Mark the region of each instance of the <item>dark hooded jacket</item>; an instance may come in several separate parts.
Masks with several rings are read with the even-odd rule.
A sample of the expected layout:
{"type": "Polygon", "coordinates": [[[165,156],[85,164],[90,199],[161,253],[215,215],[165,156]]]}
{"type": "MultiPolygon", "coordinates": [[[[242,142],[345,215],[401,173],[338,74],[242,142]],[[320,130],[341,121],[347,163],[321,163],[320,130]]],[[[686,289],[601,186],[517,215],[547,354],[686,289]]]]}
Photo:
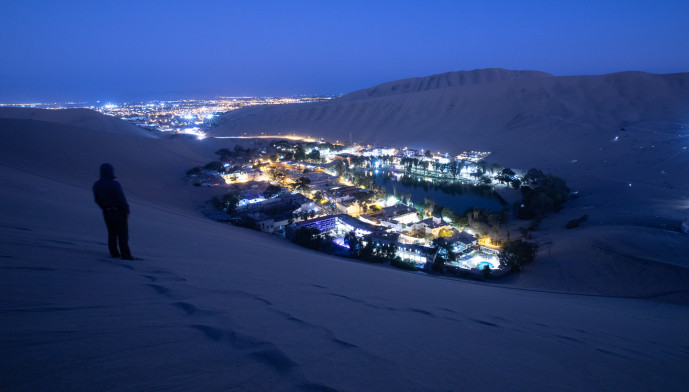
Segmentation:
{"type": "Polygon", "coordinates": [[[105,163],[100,166],[100,179],[94,183],[93,190],[95,201],[98,206],[104,210],[109,211],[122,211],[129,215],[129,206],[125,197],[121,186],[115,179],[113,165],[105,163]]]}

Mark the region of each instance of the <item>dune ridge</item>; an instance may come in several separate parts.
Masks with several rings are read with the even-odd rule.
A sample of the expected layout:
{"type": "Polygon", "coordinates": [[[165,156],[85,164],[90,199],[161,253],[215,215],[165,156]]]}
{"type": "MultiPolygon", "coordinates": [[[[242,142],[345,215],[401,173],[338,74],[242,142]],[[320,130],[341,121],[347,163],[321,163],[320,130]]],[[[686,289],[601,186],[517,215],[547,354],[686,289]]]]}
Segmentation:
{"type": "Polygon", "coordinates": [[[448,88],[474,84],[481,84],[496,83],[514,80],[526,80],[540,78],[555,77],[545,72],[535,71],[511,70],[496,68],[490,68],[488,69],[480,69],[469,71],[460,71],[450,72],[424,77],[411,78],[380,84],[370,88],[356,91],[347,94],[342,97],[342,100],[352,100],[398,94],[413,93],[444,88],[448,88]]]}

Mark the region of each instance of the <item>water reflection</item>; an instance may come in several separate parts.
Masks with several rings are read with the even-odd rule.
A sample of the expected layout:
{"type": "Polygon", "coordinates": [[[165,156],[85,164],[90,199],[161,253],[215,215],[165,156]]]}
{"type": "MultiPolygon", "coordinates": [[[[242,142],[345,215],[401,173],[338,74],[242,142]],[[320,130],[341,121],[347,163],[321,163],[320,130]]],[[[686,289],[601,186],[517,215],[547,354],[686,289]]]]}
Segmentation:
{"type": "Polygon", "coordinates": [[[498,212],[504,208],[492,187],[458,182],[440,181],[430,182],[418,177],[405,175],[398,177],[390,173],[385,172],[378,174],[374,174],[376,182],[379,186],[383,186],[391,194],[395,194],[399,199],[406,195],[411,197],[412,202],[417,205],[423,205],[426,198],[434,201],[436,205],[450,208],[458,213],[463,213],[467,208],[474,207],[498,212]]]}

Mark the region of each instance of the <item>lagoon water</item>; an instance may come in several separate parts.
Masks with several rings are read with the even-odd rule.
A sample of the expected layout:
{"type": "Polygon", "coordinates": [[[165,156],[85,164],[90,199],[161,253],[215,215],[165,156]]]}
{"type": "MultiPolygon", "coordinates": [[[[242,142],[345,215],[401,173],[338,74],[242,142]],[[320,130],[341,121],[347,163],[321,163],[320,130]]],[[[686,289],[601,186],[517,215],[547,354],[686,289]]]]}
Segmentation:
{"type": "Polygon", "coordinates": [[[419,204],[423,205],[425,198],[433,200],[436,205],[449,208],[456,212],[461,214],[468,208],[473,207],[495,211],[500,211],[504,208],[496,197],[485,197],[473,191],[471,186],[467,185],[465,189],[462,193],[451,194],[443,192],[441,189],[434,189],[433,184],[429,183],[427,190],[422,187],[407,186],[388,173],[376,174],[376,183],[381,186],[385,187],[389,194],[395,193],[399,196],[400,194],[409,193],[414,204],[419,204]]]}

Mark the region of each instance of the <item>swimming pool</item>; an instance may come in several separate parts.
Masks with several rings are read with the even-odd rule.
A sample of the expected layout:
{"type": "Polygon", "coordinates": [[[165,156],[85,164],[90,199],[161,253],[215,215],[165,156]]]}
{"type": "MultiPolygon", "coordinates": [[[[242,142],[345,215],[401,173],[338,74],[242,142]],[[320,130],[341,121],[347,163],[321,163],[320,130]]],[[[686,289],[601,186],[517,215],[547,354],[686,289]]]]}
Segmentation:
{"type": "Polygon", "coordinates": [[[487,266],[491,269],[493,269],[495,268],[492,263],[487,262],[483,261],[485,262],[480,262],[476,267],[477,269],[482,270],[487,266]]]}

